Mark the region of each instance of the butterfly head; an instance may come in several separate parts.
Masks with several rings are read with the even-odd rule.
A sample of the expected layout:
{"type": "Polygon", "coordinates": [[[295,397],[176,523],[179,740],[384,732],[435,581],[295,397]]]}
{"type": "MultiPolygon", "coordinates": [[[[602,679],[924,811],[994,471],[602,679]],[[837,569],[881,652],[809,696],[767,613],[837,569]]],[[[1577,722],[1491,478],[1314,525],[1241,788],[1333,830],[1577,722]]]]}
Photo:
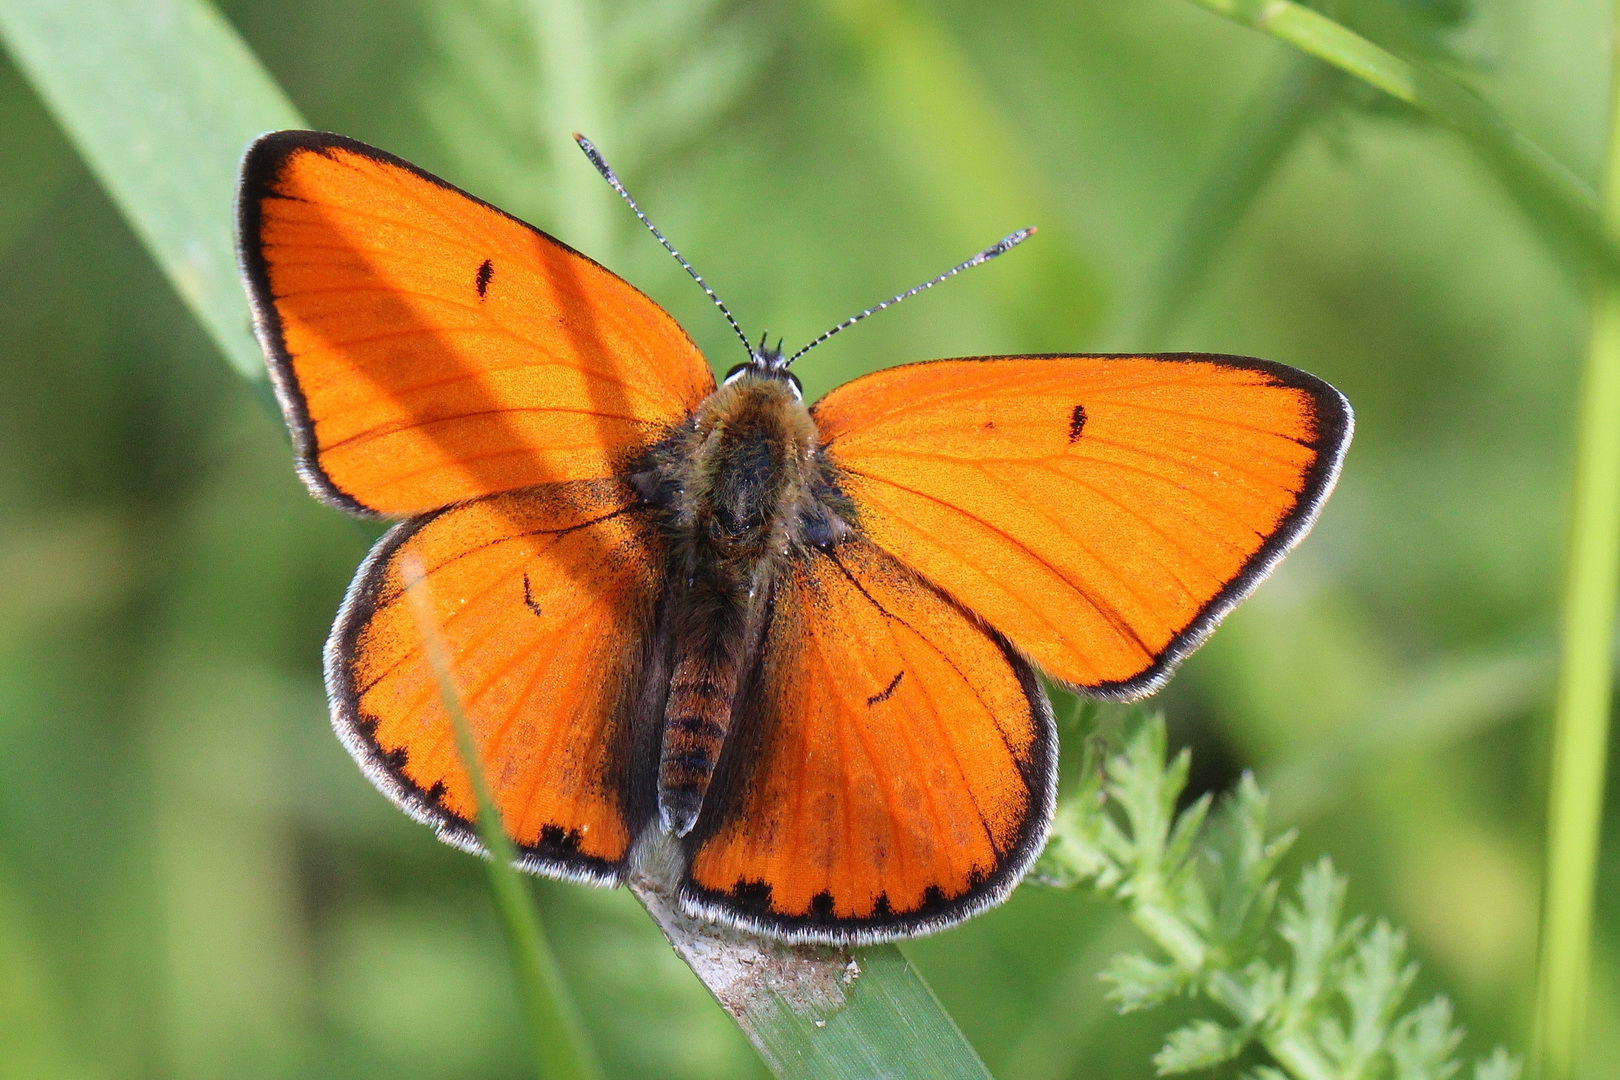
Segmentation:
{"type": "Polygon", "coordinates": [[[802,400],[802,386],[798,378],[786,368],[792,359],[784,357],[781,338],[772,346],[768,341],[768,335],[762,335],[758,346],[750,346],[750,359],[729,369],[723,381],[728,385],[741,379],[772,379],[786,383],[796,400],[802,400]]]}

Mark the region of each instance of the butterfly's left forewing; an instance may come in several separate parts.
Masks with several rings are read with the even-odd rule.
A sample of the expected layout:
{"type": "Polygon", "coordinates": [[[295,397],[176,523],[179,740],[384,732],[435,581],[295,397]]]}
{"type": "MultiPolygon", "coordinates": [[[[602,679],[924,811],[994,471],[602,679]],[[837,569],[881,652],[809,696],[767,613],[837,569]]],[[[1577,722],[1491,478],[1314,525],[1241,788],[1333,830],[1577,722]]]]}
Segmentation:
{"type": "Polygon", "coordinates": [[[1053,802],[1055,745],[1049,709],[1032,670],[1004,639],[905,567],[862,540],[794,561],[777,590],[756,677],[741,695],[718,777],[695,831],[684,840],[691,859],[682,899],[694,910],[790,939],[849,942],[909,935],[949,925],[999,900],[1017,881],[1043,842],[1053,802]]]}

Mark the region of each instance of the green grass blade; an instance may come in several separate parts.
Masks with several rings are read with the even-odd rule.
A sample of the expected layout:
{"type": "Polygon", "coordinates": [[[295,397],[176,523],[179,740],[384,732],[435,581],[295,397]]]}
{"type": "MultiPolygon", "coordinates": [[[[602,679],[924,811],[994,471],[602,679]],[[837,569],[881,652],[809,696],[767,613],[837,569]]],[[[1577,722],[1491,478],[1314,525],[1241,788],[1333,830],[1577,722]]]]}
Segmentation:
{"type": "MultiPolygon", "coordinates": [[[[1613,676],[1613,641],[1620,562],[1620,287],[1606,282],[1595,302],[1578,408],[1570,535],[1561,624],[1562,652],[1553,725],[1543,920],[1534,1031],[1537,1074],[1542,1080],[1568,1080],[1581,1074],[1590,980],[1594,893],[1598,859],[1613,676]]],[[[1611,73],[1611,114],[1603,199],[1605,220],[1611,229],[1620,229],[1620,72],[1611,73]]]]}
{"type": "Polygon", "coordinates": [[[1607,228],[1591,191],[1565,167],[1510,126],[1491,106],[1469,89],[1440,72],[1394,55],[1317,11],[1288,0],[1192,0],[1211,11],[1274,36],[1342,70],[1459,132],[1557,251],[1598,267],[1610,277],[1620,278],[1620,246],[1607,228]]]}
{"type": "Polygon", "coordinates": [[[425,653],[439,686],[441,697],[453,728],[458,754],[470,778],[478,806],[477,823],[480,837],[491,857],[487,862],[491,889],[508,939],[534,1045],[539,1076],[548,1080],[597,1080],[602,1074],[544,934],[540,915],[521,873],[513,865],[517,855],[507,835],[483,774],[421,565],[409,558],[402,565],[406,586],[423,637],[425,653]]]}
{"type": "Polygon", "coordinates": [[[250,139],[268,130],[304,126],[297,112],[230,25],[203,0],[0,0],[0,36],[172,284],[240,373],[262,379],[263,357],[255,341],[234,255],[232,212],[239,160],[250,139]]]}
{"type": "Polygon", "coordinates": [[[823,946],[794,946],[700,921],[680,912],[672,901],[674,863],[665,851],[648,855],[644,845],[630,886],[674,947],[743,1030],[776,1076],[786,1080],[989,1080],[989,1073],[937,999],[894,944],[852,950],[823,946]]]}

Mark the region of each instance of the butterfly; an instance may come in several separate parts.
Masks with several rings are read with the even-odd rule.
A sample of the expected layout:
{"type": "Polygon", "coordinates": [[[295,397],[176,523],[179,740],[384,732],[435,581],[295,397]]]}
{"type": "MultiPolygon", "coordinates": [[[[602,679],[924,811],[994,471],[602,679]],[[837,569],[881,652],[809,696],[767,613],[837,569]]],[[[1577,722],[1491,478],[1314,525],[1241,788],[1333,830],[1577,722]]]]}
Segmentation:
{"type": "MultiPolygon", "coordinates": [[[[911,936],[950,926],[1004,899],[1042,849],[1053,810],[1057,754],[1053,715],[1040,679],[1105,699],[1149,694],[1308,529],[1334,484],[1353,424],[1347,400],[1323,380],[1275,362],[1224,355],[1032,355],[947,359],[892,367],[854,380],[807,406],[780,347],[748,346],[748,358],[719,381],[685,331],[649,297],[569,246],[393,155],[336,134],[285,130],[261,137],[245,155],[237,210],[242,273],[302,477],[316,497],[361,517],[397,520],[357,570],[324,652],[335,731],[366,775],[391,800],[454,846],[480,853],[475,798],[406,593],[405,565],[420,565],[494,803],[526,871],[602,885],[621,883],[651,842],[674,854],[678,903],[689,913],[786,940],[851,943],[911,936]]],[[[581,138],[594,164],[647,222],[599,154],[581,138]]],[[[1027,229],[934,280],[1000,253],[1027,229]]]]}

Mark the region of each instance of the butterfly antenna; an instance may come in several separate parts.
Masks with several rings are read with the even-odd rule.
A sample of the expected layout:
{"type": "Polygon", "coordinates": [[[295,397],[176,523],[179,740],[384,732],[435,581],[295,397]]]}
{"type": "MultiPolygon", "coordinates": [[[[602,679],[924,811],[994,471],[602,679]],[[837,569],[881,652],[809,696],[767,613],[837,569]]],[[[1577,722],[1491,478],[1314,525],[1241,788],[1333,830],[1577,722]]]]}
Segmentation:
{"type": "Polygon", "coordinates": [[[673,256],[684,270],[691,276],[718,308],[752,357],[754,353],[745,334],[727,307],[692,266],[670,243],[639,207],[595,146],[582,134],[574,133],[574,139],[600,174],[623,199],[664,248],[673,256]]]}
{"type": "Polygon", "coordinates": [[[929,280],[913,288],[898,294],[847,319],[828,330],[800,349],[785,361],[782,366],[786,367],[816,346],[824,342],[836,334],[872,315],[936,285],[968,269],[988,261],[1008,251],[1035,233],[1037,229],[1032,226],[1015,231],[985,250],[929,280]]]}

